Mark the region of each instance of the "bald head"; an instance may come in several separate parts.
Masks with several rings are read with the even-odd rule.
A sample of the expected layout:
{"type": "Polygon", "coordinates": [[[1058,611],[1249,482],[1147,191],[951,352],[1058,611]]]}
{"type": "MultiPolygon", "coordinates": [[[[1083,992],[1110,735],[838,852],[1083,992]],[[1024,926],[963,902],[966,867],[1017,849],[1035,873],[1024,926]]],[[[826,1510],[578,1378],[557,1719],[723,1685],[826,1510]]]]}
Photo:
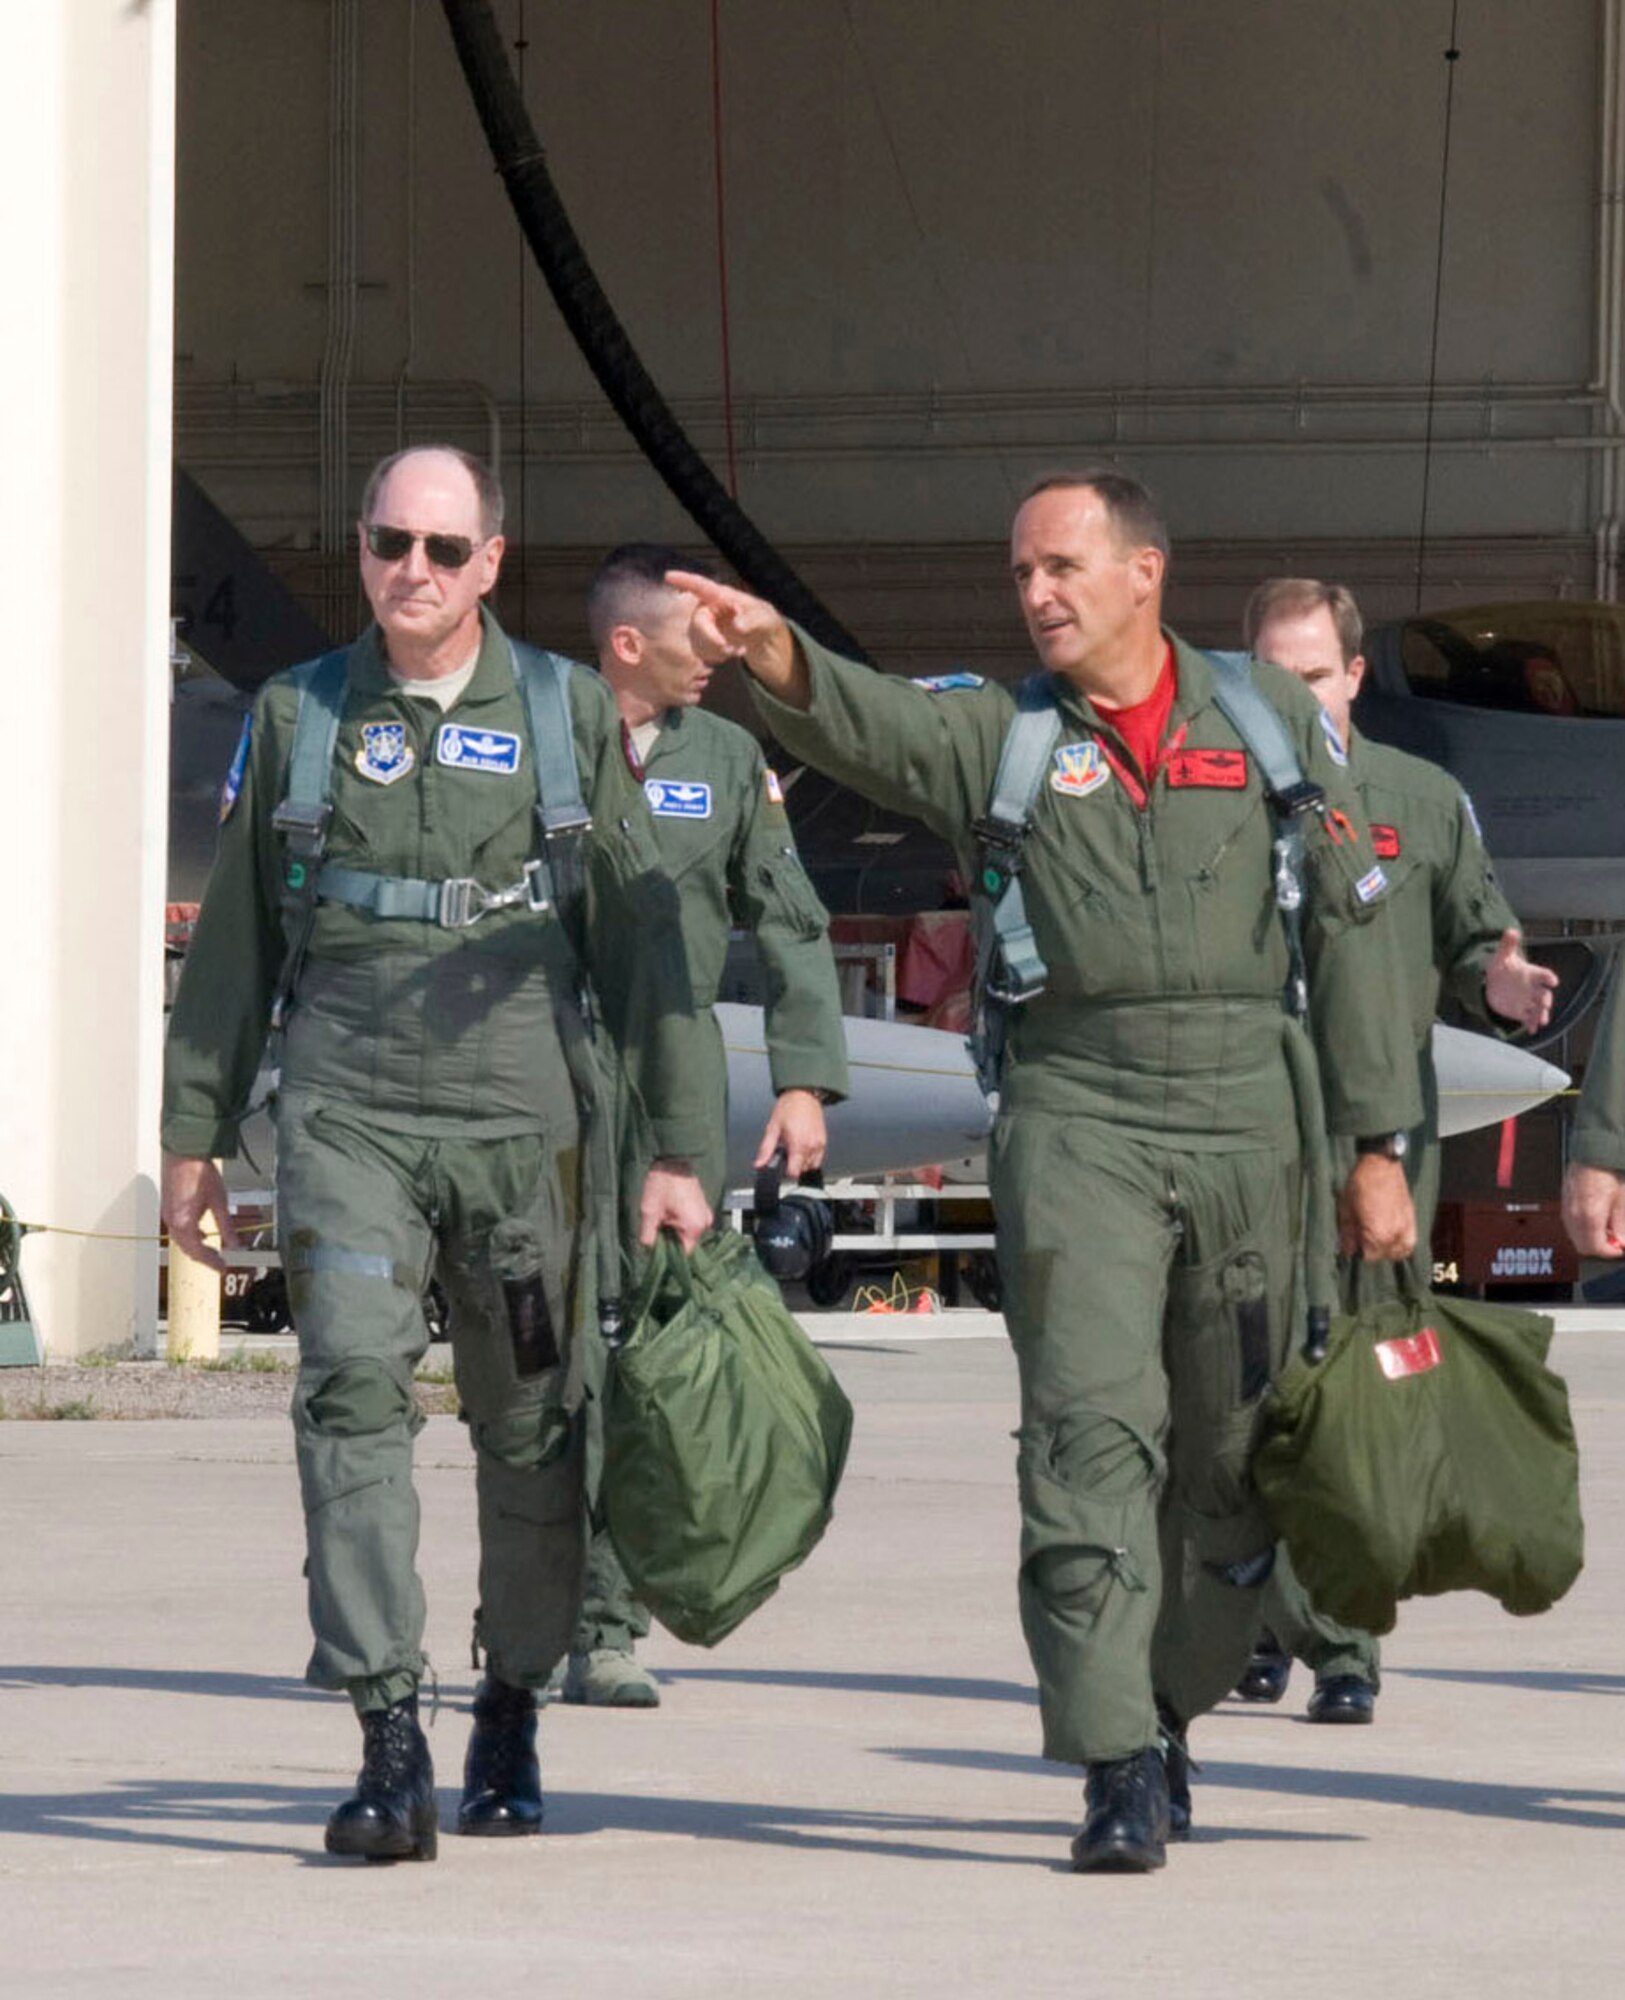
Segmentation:
{"type": "Polygon", "coordinates": [[[499,480],[486,462],[456,446],[433,443],[411,446],[385,457],[374,466],[364,486],[359,511],[363,527],[379,518],[378,508],[381,496],[393,473],[415,460],[439,461],[432,469],[452,477],[454,468],[461,471],[474,490],[481,539],[489,540],[502,534],[505,515],[505,499],[499,480]]]}

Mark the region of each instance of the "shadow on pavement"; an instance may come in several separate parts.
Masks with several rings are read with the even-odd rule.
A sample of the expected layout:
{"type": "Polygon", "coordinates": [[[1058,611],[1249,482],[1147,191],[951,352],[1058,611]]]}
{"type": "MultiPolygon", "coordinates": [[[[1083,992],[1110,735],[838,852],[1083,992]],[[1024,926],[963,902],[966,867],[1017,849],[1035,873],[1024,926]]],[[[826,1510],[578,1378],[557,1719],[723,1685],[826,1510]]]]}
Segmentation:
{"type": "MultiPolygon", "coordinates": [[[[1289,1796],[1347,1800],[1364,1804],[1399,1805],[1424,1810],[1543,1824],[1604,1828],[1625,1832],[1625,1792],[1572,1787],[1549,1790],[1533,1786],[1438,1778],[1416,1773],[1357,1771],[1224,1762],[1200,1755],[1194,1786],[1199,1833],[1202,1790],[1217,1786],[1289,1796]]],[[[930,1763],[958,1768],[1029,1772],[1036,1776],[1077,1775],[1070,1769],[1037,1757],[962,1749],[902,1747],[886,1753],[904,1761],[930,1763]]]]}
{"type": "MultiPolygon", "coordinates": [[[[1068,1839],[1073,1828],[1065,1821],[977,1819],[725,1800],[576,1792],[548,1797],[546,1838],[558,1840],[615,1832],[937,1861],[972,1860],[1027,1867],[1051,1865],[1053,1857],[988,1848],[985,1840],[1068,1839]]],[[[174,1780],[127,1780],[101,1790],[0,1796],[0,1833],[217,1854],[286,1855],[315,1866],[357,1865],[322,1852],[322,1829],[328,1814],[348,1789],[345,1775],[336,1772],[331,1782],[316,1787],[174,1780]]],[[[441,1835],[453,1838],[459,1794],[442,1786],[439,1792],[441,1835]]]]}
{"type": "Polygon", "coordinates": [[[89,1688],[206,1696],[218,1698],[331,1701],[339,1698],[292,1678],[243,1674],[38,1664],[34,1665],[0,1665],[0,1690],[28,1687],[89,1688]]]}
{"type": "Polygon", "coordinates": [[[942,1697],[965,1700],[1001,1700],[1037,1706],[1036,1689],[1025,1684],[1001,1680],[964,1677],[850,1673],[835,1671],[661,1667],[653,1671],[660,1682],[702,1681],[809,1688],[833,1692],[942,1697]]]}
{"type": "Polygon", "coordinates": [[[1625,1694],[1625,1676],[1582,1670],[1486,1670],[1474,1669],[1389,1667],[1385,1663],[1382,1670],[1385,1680],[1389,1677],[1493,1685],[1539,1692],[1594,1694],[1625,1694]]]}

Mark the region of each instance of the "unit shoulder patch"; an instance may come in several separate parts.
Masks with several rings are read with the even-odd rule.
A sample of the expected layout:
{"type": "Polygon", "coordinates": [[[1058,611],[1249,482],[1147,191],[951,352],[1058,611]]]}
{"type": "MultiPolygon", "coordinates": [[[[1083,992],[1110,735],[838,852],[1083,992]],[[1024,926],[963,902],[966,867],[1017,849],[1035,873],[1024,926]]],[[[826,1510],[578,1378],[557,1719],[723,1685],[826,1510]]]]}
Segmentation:
{"type": "Polygon", "coordinates": [[[393,784],[410,773],[416,762],[416,753],[407,741],[405,725],[397,721],[361,724],[361,743],[354,760],[356,769],[363,777],[383,785],[393,784]]]}
{"type": "Polygon", "coordinates": [[[1466,791],[1462,789],[1460,796],[1463,809],[1475,835],[1483,843],[1483,830],[1471,797],[1466,791]]]}
{"type": "Polygon", "coordinates": [[[241,729],[231,762],[222,784],[218,801],[218,822],[222,825],[230,818],[239,797],[246,772],[252,736],[252,712],[244,715],[241,729]]]}
{"type": "Polygon", "coordinates": [[[1175,751],[1166,759],[1167,784],[1173,788],[1245,789],[1247,781],[1246,753],[1240,749],[1219,748],[1189,748],[1175,751]]]}
{"type": "Polygon", "coordinates": [[[960,670],[937,675],[914,678],[911,684],[931,694],[937,694],[978,689],[986,684],[984,676],[968,671],[960,670]]]}
{"type": "Polygon", "coordinates": [[[519,768],[522,739],[515,733],[488,729],[472,729],[464,725],[445,723],[439,729],[436,740],[436,762],[442,766],[500,774],[511,774],[519,768]]]}
{"type": "Polygon", "coordinates": [[[1053,768],[1049,778],[1050,789],[1063,796],[1083,798],[1107,783],[1110,773],[1097,740],[1088,739],[1058,747],[1053,754],[1053,768]]]}
{"type": "Polygon", "coordinates": [[[712,789],[709,783],[676,779],[646,778],[643,787],[654,816],[700,820],[709,819],[712,811],[712,789]]]}
{"type": "Polygon", "coordinates": [[[771,804],[782,807],[784,803],[783,787],[777,773],[770,767],[765,766],[763,774],[765,796],[771,804]]]}

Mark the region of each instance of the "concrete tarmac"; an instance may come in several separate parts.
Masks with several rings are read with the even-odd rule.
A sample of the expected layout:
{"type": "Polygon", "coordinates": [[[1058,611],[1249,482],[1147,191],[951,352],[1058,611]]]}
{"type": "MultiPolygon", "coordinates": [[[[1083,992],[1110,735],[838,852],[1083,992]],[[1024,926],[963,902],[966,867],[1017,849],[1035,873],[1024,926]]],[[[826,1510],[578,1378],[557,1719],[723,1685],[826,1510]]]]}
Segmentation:
{"type": "MultiPolygon", "coordinates": [[[[664,1691],[656,1713],[548,1709],[541,1724],[549,1829],[538,1841],[442,1840],[437,1863],[369,1868],[323,1855],[322,1822],[353,1776],[360,1736],[345,1702],[306,1690],[300,1519],[288,1428],[283,1421],[0,1423],[6,1554],[0,1573],[0,1979],[14,1996],[487,1996],[508,1991],[636,1996],[980,1995],[1358,1993],[1407,1996],[1606,1996],[1625,1961],[1625,1316],[1566,1312],[1553,1357],[1569,1377],[1582,1444],[1590,1562],[1568,1599],[1544,1618],[1518,1622],[1475,1595],[1410,1605],[1390,1641],[1375,1728],[1310,1727],[1302,1669],[1279,1708],[1227,1706],[1197,1726],[1196,1836],[1153,1878],[1074,1878],[1065,1866],[1082,1799],[1078,1772],[1045,1764],[1015,1606],[1014,1371],[995,1338],[923,1338],[920,1323],[843,1328],[830,1356],[858,1409],[854,1448],[834,1527],[810,1563],[713,1655],[656,1634],[645,1649],[664,1691]]],[[[472,1685],[467,1640],[475,1562],[470,1451],[455,1419],[434,1418],[418,1440],[425,1579],[442,1706],[431,1733],[445,1823],[454,1821],[472,1685]]]]}

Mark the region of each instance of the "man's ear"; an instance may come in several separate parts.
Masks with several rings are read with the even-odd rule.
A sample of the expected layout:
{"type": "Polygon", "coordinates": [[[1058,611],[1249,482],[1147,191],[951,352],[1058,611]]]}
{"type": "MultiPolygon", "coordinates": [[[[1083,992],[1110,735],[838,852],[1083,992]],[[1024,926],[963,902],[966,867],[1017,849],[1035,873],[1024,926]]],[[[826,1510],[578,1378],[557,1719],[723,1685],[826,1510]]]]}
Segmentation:
{"type": "Polygon", "coordinates": [[[483,566],[483,579],[480,591],[482,597],[488,594],[496,583],[505,549],[505,538],[499,535],[490,538],[479,552],[479,558],[483,566]]]}
{"type": "Polygon", "coordinates": [[[1165,560],[1160,550],[1149,544],[1135,549],[1131,562],[1134,581],[1136,601],[1142,605],[1160,590],[1165,570],[1165,560]]]}
{"type": "Polygon", "coordinates": [[[645,649],[645,638],[640,629],[629,623],[620,623],[611,628],[609,639],[610,651],[620,664],[633,668],[641,665],[645,649]]]}
{"type": "Polygon", "coordinates": [[[1358,695],[1367,670],[1367,663],[1364,655],[1356,655],[1348,664],[1345,671],[1349,684],[1349,695],[1351,702],[1358,695]]]}

